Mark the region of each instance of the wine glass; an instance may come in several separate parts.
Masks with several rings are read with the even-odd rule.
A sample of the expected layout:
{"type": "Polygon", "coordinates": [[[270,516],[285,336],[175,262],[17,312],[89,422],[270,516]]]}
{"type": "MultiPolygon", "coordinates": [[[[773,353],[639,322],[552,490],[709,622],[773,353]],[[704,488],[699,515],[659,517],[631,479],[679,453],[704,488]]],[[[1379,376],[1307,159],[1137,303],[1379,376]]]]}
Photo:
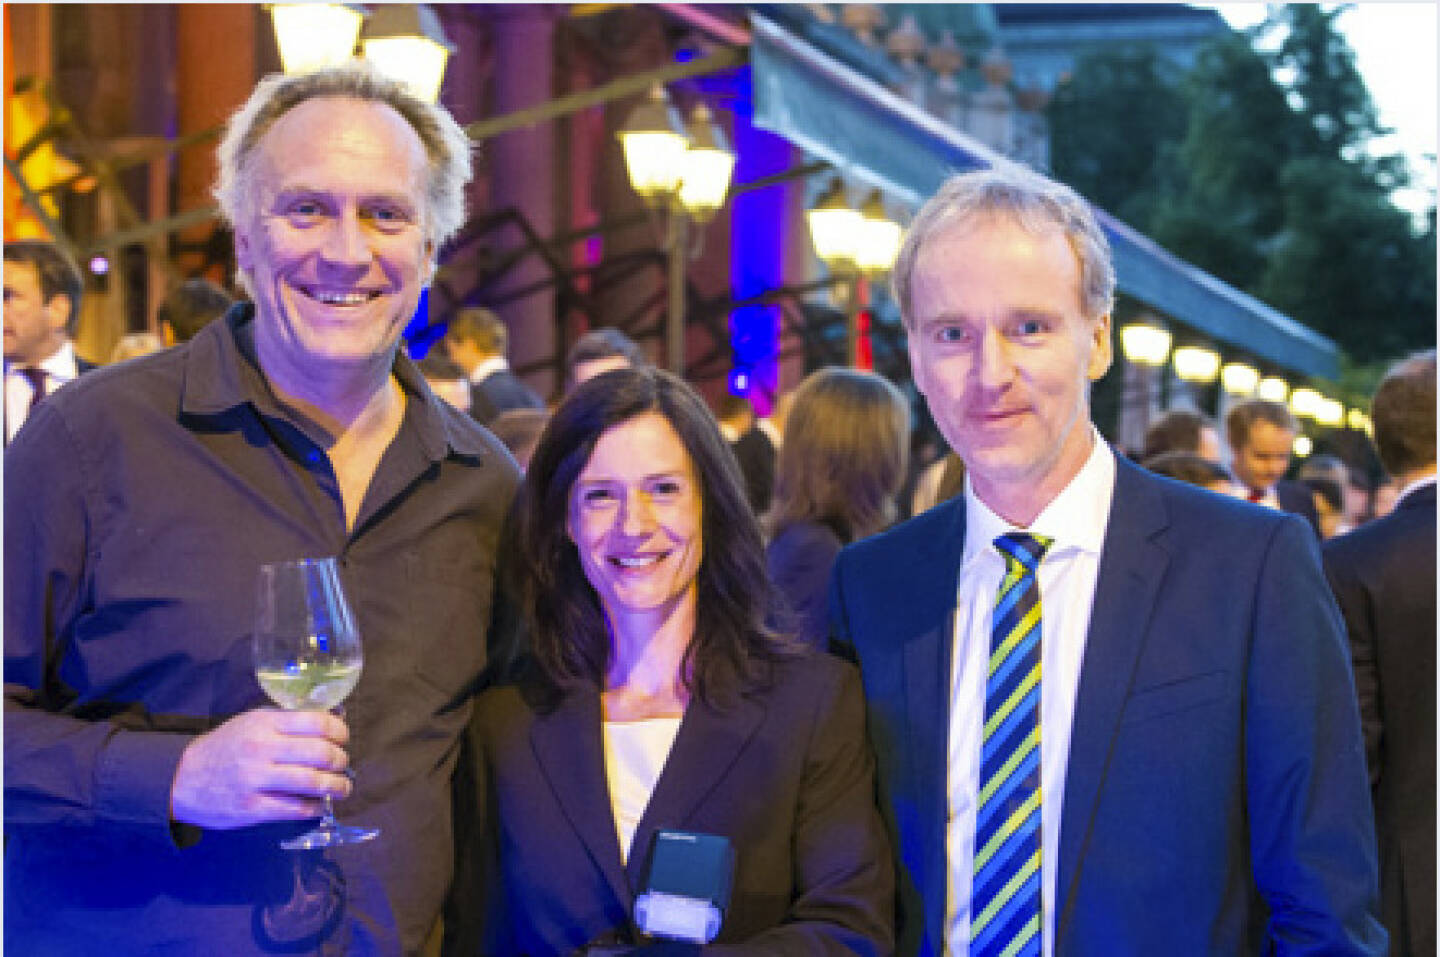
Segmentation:
{"type": "MultiPolygon", "coordinates": [[[[263,690],[276,705],[287,710],[329,710],[337,708],[357,684],[363,663],[360,638],[342,588],[334,558],[271,562],[260,567],[253,649],[255,673],[263,690]]],[[[342,825],[335,820],[330,796],[323,798],[323,815],[315,829],[280,844],[286,850],[321,848],[370,840],[379,835],[379,829],[342,825]]]]}

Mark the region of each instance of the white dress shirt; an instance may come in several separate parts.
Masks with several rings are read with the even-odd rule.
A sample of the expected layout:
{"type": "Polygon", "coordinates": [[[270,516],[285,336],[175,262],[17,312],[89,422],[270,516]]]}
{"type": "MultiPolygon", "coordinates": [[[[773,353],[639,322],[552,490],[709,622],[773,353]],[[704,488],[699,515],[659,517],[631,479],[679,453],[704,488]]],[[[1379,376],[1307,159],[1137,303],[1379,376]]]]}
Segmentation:
{"type": "MultiPolygon", "coordinates": [[[[8,445],[23,424],[31,406],[33,390],[29,380],[21,371],[21,367],[6,360],[4,379],[4,398],[5,440],[8,445]]],[[[72,343],[66,340],[56,352],[38,365],[46,372],[45,385],[46,395],[53,394],[56,389],[76,378],[78,374],[76,359],[72,343]]]]}
{"type": "Polygon", "coordinates": [[[469,381],[474,384],[479,384],[496,372],[508,369],[507,360],[502,356],[492,356],[479,362],[470,372],[469,381]]]}
{"type": "MultiPolygon", "coordinates": [[[[1042,955],[1052,955],[1059,834],[1074,705],[1098,575],[1099,562],[1114,490],[1116,466],[1109,445],[1094,431],[1094,447],[1080,471],[1025,531],[1054,539],[1038,570],[1042,609],[1040,722],[1041,734],[1041,869],[1042,955]]],[[[948,758],[946,851],[948,876],[945,927],[945,953],[959,957],[969,952],[971,914],[970,903],[987,663],[990,651],[993,608],[1006,565],[993,540],[1016,529],[978,499],[967,477],[964,492],[966,515],[965,541],[958,583],[952,661],[948,758]]]]}

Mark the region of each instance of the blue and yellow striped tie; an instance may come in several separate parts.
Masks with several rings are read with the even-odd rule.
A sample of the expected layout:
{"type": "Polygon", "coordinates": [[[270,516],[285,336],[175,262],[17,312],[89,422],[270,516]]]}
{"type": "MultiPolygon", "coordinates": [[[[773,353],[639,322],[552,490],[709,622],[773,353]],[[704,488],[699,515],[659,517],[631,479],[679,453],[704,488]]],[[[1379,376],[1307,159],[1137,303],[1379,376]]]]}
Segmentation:
{"type": "Polygon", "coordinates": [[[971,957],[1012,957],[1041,954],[1040,674],[1041,670],[1041,601],[1036,571],[1052,540],[1024,533],[1011,533],[997,537],[994,544],[1006,560],[1006,572],[997,596],[988,663],[971,903],[971,957]]]}

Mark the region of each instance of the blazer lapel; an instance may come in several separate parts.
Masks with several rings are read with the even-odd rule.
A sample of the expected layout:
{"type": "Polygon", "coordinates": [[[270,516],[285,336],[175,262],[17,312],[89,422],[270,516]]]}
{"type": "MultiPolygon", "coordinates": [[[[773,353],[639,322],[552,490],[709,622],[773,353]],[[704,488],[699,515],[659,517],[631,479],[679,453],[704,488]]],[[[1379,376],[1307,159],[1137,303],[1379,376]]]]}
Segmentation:
{"type": "Polygon", "coordinates": [[[926,932],[935,953],[940,953],[945,909],[948,740],[955,603],[958,574],[964,543],[964,499],[959,495],[951,503],[936,507],[951,509],[951,515],[917,571],[910,615],[917,628],[903,631],[903,685],[908,726],[902,740],[909,743],[910,790],[916,801],[917,843],[900,851],[920,880],[925,900],[926,932]]]}
{"type": "Polygon", "coordinates": [[[757,701],[738,693],[725,694],[714,708],[696,696],[688,706],[665,764],[637,828],[625,869],[631,891],[638,891],[654,832],[661,828],[682,828],[703,801],[726,776],[762,723],[767,710],[757,701]]]}
{"type": "Polygon", "coordinates": [[[1160,586],[1170,560],[1167,551],[1154,539],[1168,524],[1167,512],[1154,480],[1118,456],[1116,484],[1102,555],[1075,705],[1062,813],[1056,899],[1061,911],[1055,935],[1058,947],[1074,906],[1077,875],[1105,777],[1121,713],[1146,636],[1160,586]]]}
{"type": "Polygon", "coordinates": [[[602,717],[598,692],[589,686],[569,691],[555,710],[538,717],[531,731],[532,748],[564,814],[585,845],[595,865],[602,872],[627,915],[631,909],[631,896],[622,866],[619,842],[612,814],[604,764],[601,728],[602,717]]]}

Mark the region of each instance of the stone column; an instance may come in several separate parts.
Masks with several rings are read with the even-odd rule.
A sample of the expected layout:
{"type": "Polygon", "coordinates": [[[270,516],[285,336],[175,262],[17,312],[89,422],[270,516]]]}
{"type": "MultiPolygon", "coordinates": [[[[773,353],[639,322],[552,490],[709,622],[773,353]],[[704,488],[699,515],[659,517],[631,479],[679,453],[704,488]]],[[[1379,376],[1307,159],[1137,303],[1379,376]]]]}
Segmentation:
{"type": "MultiPolygon", "coordinates": [[[[257,27],[269,28],[269,17],[250,4],[178,4],[176,10],[176,76],[177,135],[183,136],[220,126],[248,96],[257,78],[255,54],[257,27]]],[[[214,203],[210,193],[216,177],[215,154],[218,137],[176,153],[176,181],[175,212],[184,212],[214,203]]],[[[178,265],[187,276],[203,270],[204,277],[221,284],[231,279],[218,262],[207,265],[204,251],[182,253],[178,265]]],[[[182,243],[204,243],[219,226],[219,219],[181,232],[182,243]]]]}
{"type": "MultiPolygon", "coordinates": [[[[522,4],[492,7],[494,30],[493,114],[499,116],[544,103],[553,98],[553,35],[560,8],[522,4]]],[[[490,207],[495,210],[514,207],[543,239],[548,240],[555,232],[556,202],[555,124],[551,121],[504,133],[485,144],[482,155],[490,173],[490,207]]],[[[498,310],[510,330],[510,363],[517,367],[548,358],[557,348],[554,286],[505,304],[498,310]]],[[[512,269],[499,293],[553,278],[543,261],[532,254],[512,269]]],[[[500,249],[513,249],[528,243],[520,229],[507,226],[498,239],[500,249]]],[[[553,393],[557,384],[549,371],[531,377],[530,384],[545,396],[553,393]]]]}

